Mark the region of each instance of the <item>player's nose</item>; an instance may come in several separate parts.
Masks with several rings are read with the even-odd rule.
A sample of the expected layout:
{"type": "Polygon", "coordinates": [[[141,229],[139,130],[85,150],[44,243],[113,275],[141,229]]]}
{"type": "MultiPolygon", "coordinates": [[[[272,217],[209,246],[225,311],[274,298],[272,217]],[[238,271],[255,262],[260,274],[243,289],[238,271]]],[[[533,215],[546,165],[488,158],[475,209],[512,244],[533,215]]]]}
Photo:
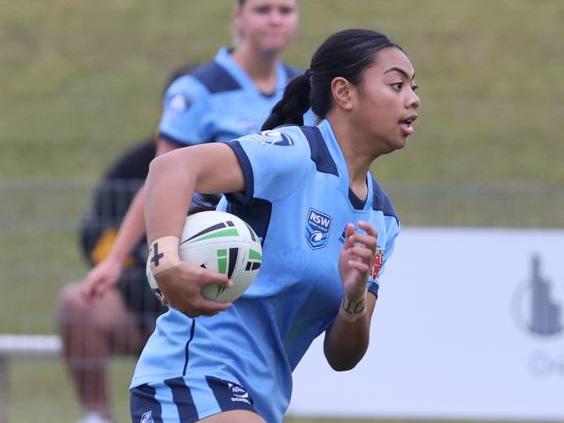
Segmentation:
{"type": "Polygon", "coordinates": [[[407,102],[406,107],[410,109],[416,109],[420,107],[421,101],[420,97],[414,92],[416,91],[412,91],[409,95],[407,99],[407,102]]]}
{"type": "Polygon", "coordinates": [[[278,25],[282,24],[283,20],[283,16],[281,12],[276,10],[272,10],[269,14],[269,23],[272,25],[278,25]]]}

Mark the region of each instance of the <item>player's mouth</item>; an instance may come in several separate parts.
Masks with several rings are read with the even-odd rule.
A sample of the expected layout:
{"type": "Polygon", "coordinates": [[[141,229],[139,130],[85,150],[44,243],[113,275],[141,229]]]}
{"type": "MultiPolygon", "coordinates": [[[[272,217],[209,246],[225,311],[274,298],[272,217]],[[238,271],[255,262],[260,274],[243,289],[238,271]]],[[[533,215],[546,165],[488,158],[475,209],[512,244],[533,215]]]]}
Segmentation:
{"type": "Polygon", "coordinates": [[[412,114],[406,118],[399,121],[399,125],[402,132],[405,136],[408,136],[412,135],[414,131],[413,122],[417,119],[418,115],[416,114],[412,114]]]}

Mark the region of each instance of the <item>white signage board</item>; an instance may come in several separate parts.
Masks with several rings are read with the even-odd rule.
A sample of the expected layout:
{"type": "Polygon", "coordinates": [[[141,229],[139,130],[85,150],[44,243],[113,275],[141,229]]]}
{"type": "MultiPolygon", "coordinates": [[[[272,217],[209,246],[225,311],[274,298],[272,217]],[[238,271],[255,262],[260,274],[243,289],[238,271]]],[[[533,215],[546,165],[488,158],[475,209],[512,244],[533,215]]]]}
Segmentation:
{"type": "Polygon", "coordinates": [[[338,373],[331,370],[323,357],[321,337],[316,340],[294,373],[294,391],[288,415],[312,416],[523,419],[564,420],[564,231],[540,230],[407,228],[402,231],[394,252],[381,279],[380,295],[372,321],[370,348],[361,363],[351,371],[338,373]]]}

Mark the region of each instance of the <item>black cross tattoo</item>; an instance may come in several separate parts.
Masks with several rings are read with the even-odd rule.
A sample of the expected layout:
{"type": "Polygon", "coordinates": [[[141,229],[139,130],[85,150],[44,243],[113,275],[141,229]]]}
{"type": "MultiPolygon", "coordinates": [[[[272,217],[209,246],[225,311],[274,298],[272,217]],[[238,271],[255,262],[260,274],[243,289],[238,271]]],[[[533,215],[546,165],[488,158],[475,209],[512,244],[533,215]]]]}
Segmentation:
{"type": "Polygon", "coordinates": [[[159,265],[159,261],[164,257],[164,253],[159,253],[158,248],[158,243],[155,243],[154,246],[154,253],[152,259],[151,257],[151,261],[154,265],[156,267],[159,265]]]}

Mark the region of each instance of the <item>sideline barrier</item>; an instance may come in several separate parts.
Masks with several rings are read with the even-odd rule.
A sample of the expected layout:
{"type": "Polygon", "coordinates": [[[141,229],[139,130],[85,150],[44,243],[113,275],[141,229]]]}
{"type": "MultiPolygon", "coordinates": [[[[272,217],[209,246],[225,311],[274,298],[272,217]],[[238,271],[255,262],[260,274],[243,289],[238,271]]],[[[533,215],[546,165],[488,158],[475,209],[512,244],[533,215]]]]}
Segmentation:
{"type": "Polygon", "coordinates": [[[56,335],[20,335],[0,334],[0,423],[6,423],[6,415],[5,415],[9,392],[9,361],[12,357],[19,358],[52,358],[60,356],[62,349],[61,339],[56,335]]]}

